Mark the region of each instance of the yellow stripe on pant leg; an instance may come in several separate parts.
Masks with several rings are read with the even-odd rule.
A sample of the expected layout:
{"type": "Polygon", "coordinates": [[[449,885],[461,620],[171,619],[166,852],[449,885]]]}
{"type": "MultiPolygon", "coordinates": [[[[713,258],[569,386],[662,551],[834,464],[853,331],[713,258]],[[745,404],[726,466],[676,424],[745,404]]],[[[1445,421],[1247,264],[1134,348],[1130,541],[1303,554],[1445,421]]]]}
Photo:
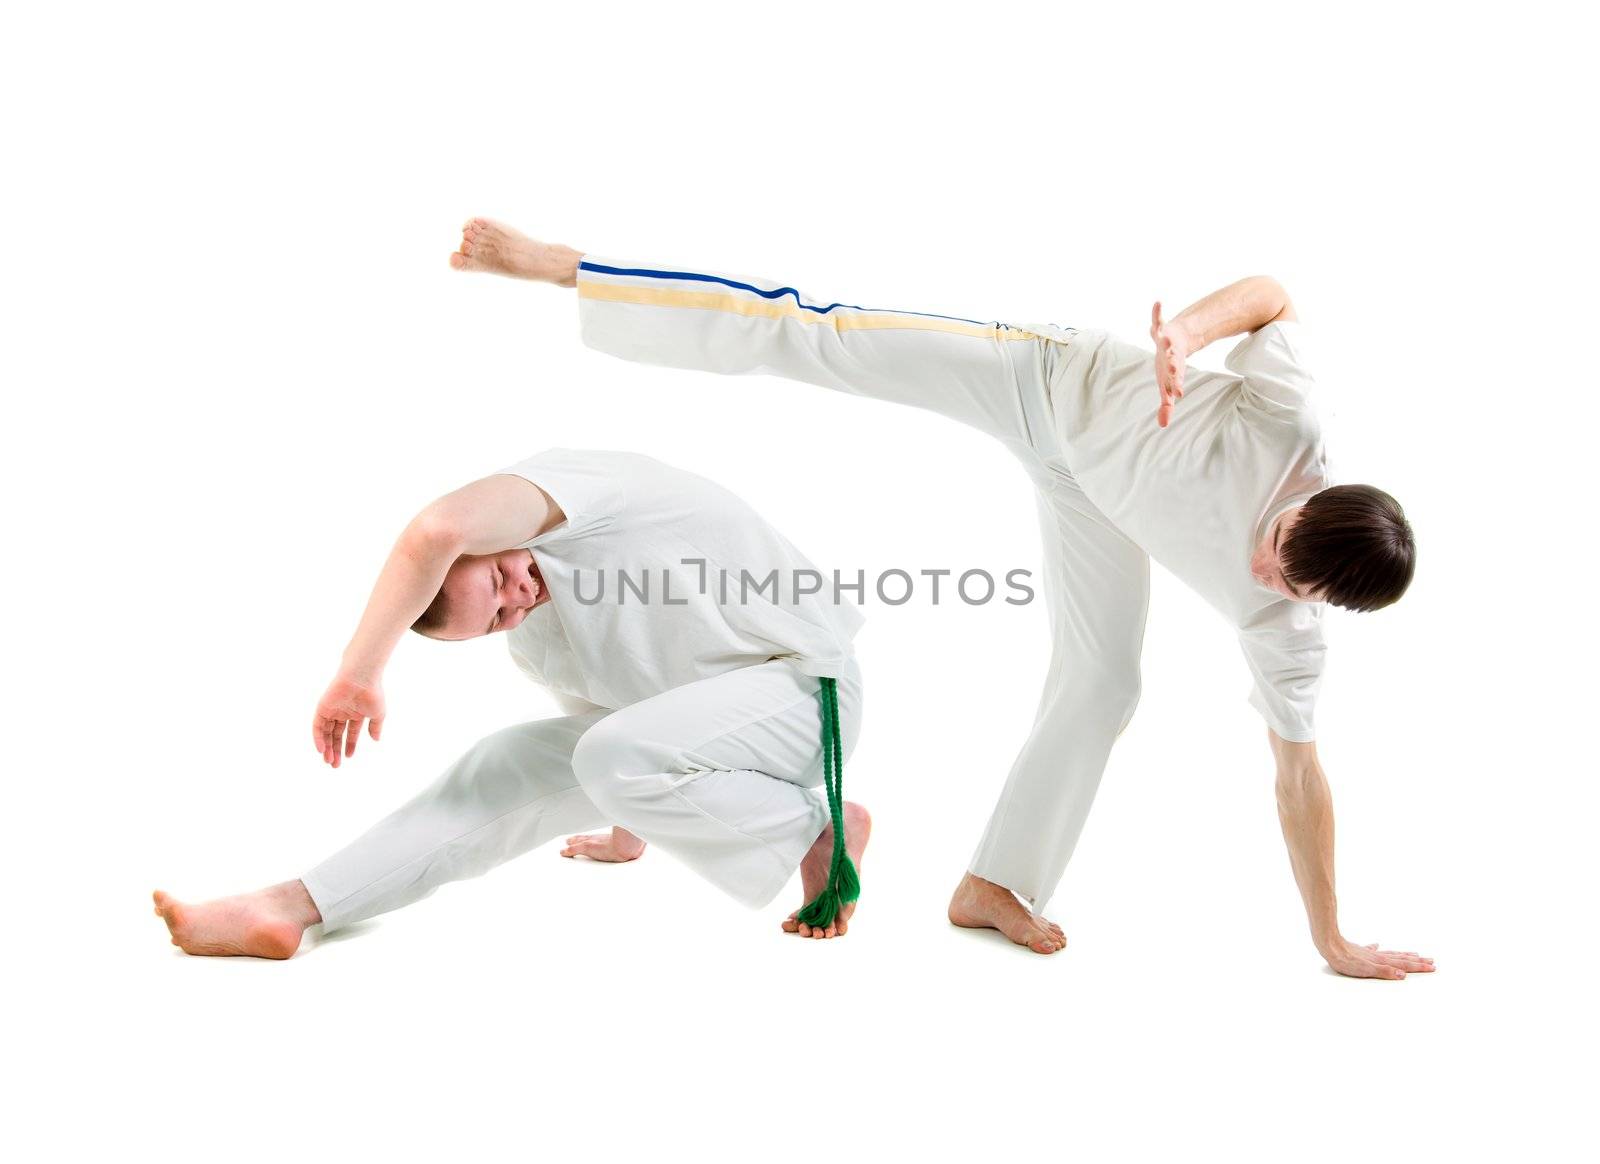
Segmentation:
{"type": "Polygon", "coordinates": [[[863,312],[845,315],[838,306],[826,314],[806,310],[796,305],[719,293],[643,287],[580,279],[578,289],[580,298],[645,305],[719,310],[743,316],[792,320],[812,325],[830,327],[839,332],[858,330],[906,330],[929,331],[1003,341],[1040,339],[1038,335],[1021,329],[918,316],[863,312]]]}

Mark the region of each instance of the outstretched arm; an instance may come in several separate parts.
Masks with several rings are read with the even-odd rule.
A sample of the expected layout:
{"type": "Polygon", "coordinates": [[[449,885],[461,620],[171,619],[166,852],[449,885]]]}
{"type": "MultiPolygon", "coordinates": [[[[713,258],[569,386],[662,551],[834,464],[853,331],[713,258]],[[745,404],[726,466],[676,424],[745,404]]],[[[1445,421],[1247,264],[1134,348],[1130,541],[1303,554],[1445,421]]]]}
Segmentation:
{"type": "Polygon", "coordinates": [[[532,483],[514,475],[498,474],[472,483],[429,504],[407,524],[385,562],[357,628],[342,657],[339,671],[318,705],[313,722],[313,741],[327,763],[338,768],[341,758],[353,755],[364,719],[372,739],[379,740],[385,713],[381,682],[383,670],[401,637],[434,600],[452,564],[463,555],[491,554],[522,543],[562,522],[565,516],[549,495],[532,483]]]}
{"type": "Polygon", "coordinates": [[[1235,282],[1190,305],[1169,322],[1163,319],[1161,302],[1153,304],[1151,334],[1156,346],[1156,364],[1160,398],[1158,425],[1166,428],[1177,400],[1182,396],[1187,358],[1215,341],[1261,328],[1271,322],[1297,319],[1286,291],[1274,278],[1254,275],[1235,282]]]}
{"type": "Polygon", "coordinates": [[[1316,948],[1336,972],[1353,977],[1403,979],[1407,972],[1432,972],[1433,961],[1413,953],[1379,950],[1376,945],[1360,946],[1345,940],[1339,929],[1334,880],[1334,824],[1331,795],[1313,743],[1289,742],[1268,729],[1277,767],[1276,792],[1279,816],[1295,878],[1304,902],[1316,948]]]}

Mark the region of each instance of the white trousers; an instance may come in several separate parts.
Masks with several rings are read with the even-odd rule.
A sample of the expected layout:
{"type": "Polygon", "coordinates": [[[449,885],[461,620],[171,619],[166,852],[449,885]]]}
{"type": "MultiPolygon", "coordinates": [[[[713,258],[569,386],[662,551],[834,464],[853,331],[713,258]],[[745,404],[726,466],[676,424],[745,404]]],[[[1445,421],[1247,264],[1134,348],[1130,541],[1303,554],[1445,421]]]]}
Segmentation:
{"type": "Polygon", "coordinates": [[[1082,361],[1069,333],[846,305],[813,298],[773,280],[586,257],[578,272],[582,339],[596,349],[634,361],[724,373],[765,373],[939,412],[998,438],[1019,457],[1036,485],[1044,551],[1043,591],[1049,611],[1053,654],[1034,726],[1016,759],[970,868],[974,874],[1012,889],[1039,910],[1051,898],[1080,835],[1113,743],[1131,718],[1141,693],[1140,661],[1148,603],[1150,565],[1146,553],[1113,525],[1085,495],[1059,451],[1050,388],[1082,379],[1082,361]]]}
{"type": "MultiPolygon", "coordinates": [[[[446,882],[473,877],[556,837],[608,823],[621,824],[750,907],[765,906],[783,888],[829,820],[826,804],[815,788],[823,783],[819,681],[781,659],[689,684],[616,711],[602,710],[510,726],[479,741],[426,790],[301,878],[329,930],[415,902],[446,882]]],[[[842,745],[847,758],[858,738],[861,707],[860,673],[853,669],[838,680],[842,745]]]]}

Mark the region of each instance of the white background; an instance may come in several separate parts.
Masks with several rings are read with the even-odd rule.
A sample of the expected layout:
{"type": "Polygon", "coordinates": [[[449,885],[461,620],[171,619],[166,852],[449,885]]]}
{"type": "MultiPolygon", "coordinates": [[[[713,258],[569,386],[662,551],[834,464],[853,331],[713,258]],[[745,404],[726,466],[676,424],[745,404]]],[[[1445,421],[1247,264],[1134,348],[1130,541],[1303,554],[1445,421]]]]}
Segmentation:
{"type": "Polygon", "coordinates": [[[5,857],[10,876],[6,1134],[35,1159],[162,1147],[172,1158],[542,1157],[849,1158],[880,1152],[1106,1160],[1218,1150],[1243,1158],[1577,1157],[1595,1084],[1592,493],[1593,37],[1555,7],[1139,6],[1123,18],[1059,5],[781,5],[530,10],[61,6],[6,18],[0,48],[4,149],[5,857]],[[185,958],[149,911],[154,886],[195,899],[292,878],[420,787],[479,736],[551,708],[512,668],[502,640],[403,643],[387,677],[388,732],[335,773],[309,747],[307,724],[395,533],[430,498],[548,444],[639,449],[739,490],[818,562],[847,569],[1037,566],[1029,486],[1000,448],[939,418],[796,385],[634,368],[581,348],[571,293],[450,272],[445,260],[472,213],[603,254],[776,276],[819,296],[1002,320],[1105,326],[1141,340],[1153,297],[1178,307],[1236,276],[1268,271],[1288,285],[1311,339],[1335,474],[1393,491],[1417,527],[1421,568],[1404,602],[1374,616],[1333,611],[1318,747],[1336,796],[1341,914],[1348,937],[1435,955],[1439,973],[1396,983],[1338,979],[1312,949],[1276,825],[1267,739],[1227,625],[1157,567],[1139,712],[1114,753],[1091,821],[1052,909],[1072,944],[1048,960],[945,924],[942,911],[1030,720],[1045,661],[1043,608],[867,605],[868,722],[846,788],[878,817],[858,922],[845,942],[806,944],[777,932],[799,888],[759,915],[725,901],[657,852],[621,869],[562,861],[549,849],[276,964],[185,958]]]}

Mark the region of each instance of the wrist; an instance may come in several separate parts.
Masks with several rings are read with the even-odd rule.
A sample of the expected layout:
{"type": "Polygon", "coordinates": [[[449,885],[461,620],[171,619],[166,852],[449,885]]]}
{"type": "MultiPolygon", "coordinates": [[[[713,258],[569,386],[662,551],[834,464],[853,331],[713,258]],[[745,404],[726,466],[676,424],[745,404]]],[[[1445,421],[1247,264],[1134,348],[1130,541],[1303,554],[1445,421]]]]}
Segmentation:
{"type": "Polygon", "coordinates": [[[1168,337],[1181,358],[1186,358],[1204,347],[1206,341],[1191,322],[1181,314],[1166,324],[1168,337]]]}
{"type": "Polygon", "coordinates": [[[381,681],[385,660],[375,658],[352,647],[342,656],[337,678],[360,686],[377,687],[381,681]]]}
{"type": "Polygon", "coordinates": [[[1336,955],[1342,953],[1348,944],[1336,928],[1329,930],[1320,930],[1313,928],[1313,941],[1317,950],[1324,958],[1331,959],[1336,955]]]}

